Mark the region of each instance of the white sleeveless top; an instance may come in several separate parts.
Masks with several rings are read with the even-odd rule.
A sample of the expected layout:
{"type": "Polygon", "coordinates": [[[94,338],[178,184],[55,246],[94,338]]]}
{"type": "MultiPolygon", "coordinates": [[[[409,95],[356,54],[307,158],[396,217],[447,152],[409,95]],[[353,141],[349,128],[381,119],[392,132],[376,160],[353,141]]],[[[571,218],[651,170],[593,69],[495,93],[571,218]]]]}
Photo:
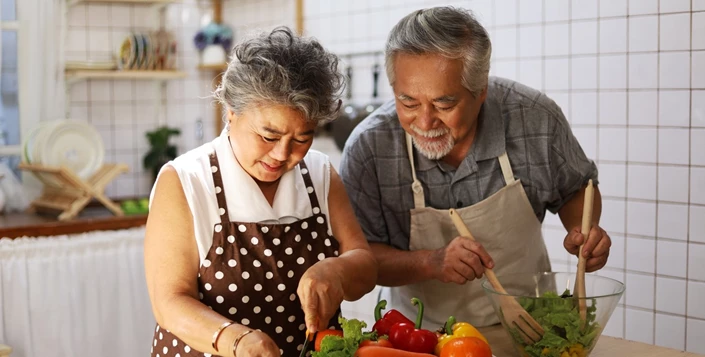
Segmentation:
{"type": "MultiPolygon", "coordinates": [[[[198,248],[200,260],[204,259],[212,244],[214,225],[220,221],[209,156],[215,149],[219,162],[230,221],[238,222],[279,223],[290,223],[313,215],[308,193],[298,165],[283,175],[271,206],[252,177],[241,167],[234,155],[228,139],[227,132],[223,131],[221,135],[211,142],[189,151],[166,164],[174,168],[178,175],[193,218],[194,233],[198,248]]],[[[328,217],[328,229],[331,230],[327,199],[330,185],[330,163],[327,155],[310,149],[304,159],[310,174],[322,213],[328,217]]],[[[150,196],[150,205],[154,194],[154,187],[150,196]]]]}

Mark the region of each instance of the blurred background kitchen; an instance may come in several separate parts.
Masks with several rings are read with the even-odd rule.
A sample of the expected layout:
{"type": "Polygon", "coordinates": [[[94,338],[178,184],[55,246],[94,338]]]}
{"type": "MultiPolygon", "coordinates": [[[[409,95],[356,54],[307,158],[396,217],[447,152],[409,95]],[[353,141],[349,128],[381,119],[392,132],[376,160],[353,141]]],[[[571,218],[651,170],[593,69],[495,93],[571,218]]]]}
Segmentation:
{"type": "MultiPolygon", "coordinates": [[[[603,199],[602,226],[610,232],[613,245],[607,267],[597,273],[627,283],[625,295],[606,328],[607,335],[705,354],[705,0],[355,0],[0,0],[1,59],[0,66],[0,202],[4,212],[0,217],[0,243],[0,342],[13,348],[12,356],[145,355],[149,350],[153,320],[144,284],[141,241],[146,214],[140,202],[149,195],[158,158],[143,160],[150,152],[166,153],[170,142],[179,154],[211,140],[222,129],[220,110],[209,97],[224,67],[225,51],[246,32],[285,24],[316,38],[343,59],[342,69],[353,78],[339,119],[319,132],[312,147],[328,154],[336,166],[347,134],[367,112],[392,96],[383,68],[382,47],[393,24],[414,9],[438,5],[454,5],[472,9],[491,34],[494,49],[491,74],[511,78],[544,91],[561,106],[586,153],[598,163],[603,199]],[[38,169],[72,157],[83,170],[76,183],[57,172],[36,175],[38,169]],[[37,210],[52,210],[65,215],[51,218],[22,212],[33,201],[37,210]],[[75,121],[71,125],[54,123],[55,119],[75,121]],[[58,151],[64,159],[50,155],[58,151]]],[[[574,271],[577,262],[561,246],[565,232],[557,216],[547,215],[543,231],[555,271],[574,271]]],[[[344,315],[371,321],[376,293],[354,303],[345,303],[344,315]]]]}

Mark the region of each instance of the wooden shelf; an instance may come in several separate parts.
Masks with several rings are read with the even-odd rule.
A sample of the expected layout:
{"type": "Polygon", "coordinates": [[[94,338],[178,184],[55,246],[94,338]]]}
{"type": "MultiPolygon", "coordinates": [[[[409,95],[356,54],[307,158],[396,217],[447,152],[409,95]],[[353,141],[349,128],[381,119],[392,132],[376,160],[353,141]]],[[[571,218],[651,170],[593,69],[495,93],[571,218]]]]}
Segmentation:
{"type": "Polygon", "coordinates": [[[202,71],[223,71],[227,70],[228,64],[226,63],[221,63],[223,64],[204,65],[200,65],[199,64],[198,69],[202,71]]]}
{"type": "MultiPolygon", "coordinates": [[[[69,221],[60,221],[55,216],[49,215],[34,214],[25,212],[19,213],[8,213],[0,215],[0,236],[12,239],[25,236],[32,237],[63,235],[83,233],[98,230],[116,230],[133,228],[146,225],[147,215],[136,215],[116,216],[106,208],[102,207],[87,207],[76,217],[69,221]]],[[[2,346],[0,343],[0,353],[2,350],[2,346]]]]}
{"type": "Polygon", "coordinates": [[[73,82],[81,80],[96,79],[124,79],[147,80],[168,80],[184,78],[188,75],[184,72],[173,70],[71,70],[66,72],[66,82],[73,82]]]}

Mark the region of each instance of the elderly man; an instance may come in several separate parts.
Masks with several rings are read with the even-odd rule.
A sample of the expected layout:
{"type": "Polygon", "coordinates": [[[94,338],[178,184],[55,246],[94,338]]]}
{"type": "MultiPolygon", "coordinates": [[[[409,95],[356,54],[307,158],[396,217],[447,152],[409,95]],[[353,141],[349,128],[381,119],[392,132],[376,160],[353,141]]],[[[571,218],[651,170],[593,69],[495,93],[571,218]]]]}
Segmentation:
{"type": "MultiPolygon", "coordinates": [[[[566,251],[576,255],[584,238],[580,232],[584,190],[589,180],[597,181],[597,167],[586,156],[573,134],[565,116],[555,102],[539,91],[509,80],[489,77],[491,45],[487,32],[468,11],[456,8],[440,7],[415,11],[398,22],[390,33],[385,50],[386,70],[395,98],[382,106],[357,126],[346,142],[340,172],[357,216],[380,266],[378,284],[383,286],[381,297],[408,316],[415,316],[416,309],[410,303],[410,297],[419,297],[426,304],[425,323],[428,328],[439,326],[451,315],[480,327],[498,322],[478,280],[486,268],[493,268],[498,275],[525,272],[551,271],[550,263],[541,232],[541,224],[547,210],[558,213],[567,231],[564,243],[566,251]],[[448,214],[450,208],[456,209],[479,243],[459,236],[448,214]]],[[[601,196],[596,188],[593,225],[583,249],[589,272],[605,266],[611,243],[609,236],[598,226],[601,209],[601,196]]]]}

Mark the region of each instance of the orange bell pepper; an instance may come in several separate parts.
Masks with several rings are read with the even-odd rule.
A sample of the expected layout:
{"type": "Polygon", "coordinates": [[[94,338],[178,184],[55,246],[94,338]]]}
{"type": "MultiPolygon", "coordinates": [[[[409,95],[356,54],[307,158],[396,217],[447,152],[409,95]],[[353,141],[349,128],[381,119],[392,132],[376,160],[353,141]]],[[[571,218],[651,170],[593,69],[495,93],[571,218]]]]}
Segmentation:
{"type": "Polygon", "coordinates": [[[449,342],[454,339],[461,337],[476,337],[482,340],[489,345],[487,340],[475,327],[468,323],[464,322],[456,322],[455,317],[451,316],[447,321],[444,328],[446,333],[440,337],[434,351],[435,356],[440,356],[442,348],[449,342]]]}

